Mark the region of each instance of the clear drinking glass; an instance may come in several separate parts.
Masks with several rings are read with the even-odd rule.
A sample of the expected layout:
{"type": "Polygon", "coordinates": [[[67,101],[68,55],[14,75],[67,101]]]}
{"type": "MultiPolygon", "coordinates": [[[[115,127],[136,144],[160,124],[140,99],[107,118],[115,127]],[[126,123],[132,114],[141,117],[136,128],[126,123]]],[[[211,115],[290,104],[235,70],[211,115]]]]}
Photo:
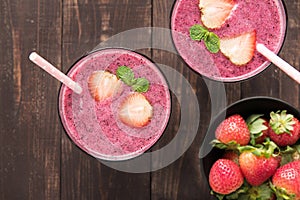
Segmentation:
{"type": "Polygon", "coordinates": [[[92,52],[78,60],[69,70],[68,75],[70,77],[82,86],[83,92],[79,95],[74,92],[64,85],[62,85],[59,94],[59,115],[64,128],[67,134],[74,143],[81,149],[87,153],[99,159],[112,161],[117,160],[126,160],[138,156],[150,148],[162,135],[167,125],[169,119],[171,106],[170,94],[167,83],[163,75],[154,63],[142,55],[125,49],[109,48],[92,52]],[[117,68],[124,65],[132,68],[136,77],[144,77],[148,79],[150,83],[149,90],[143,94],[153,107],[153,115],[150,122],[146,126],[139,128],[133,128],[121,122],[118,116],[119,107],[126,97],[133,92],[131,88],[123,83],[122,90],[111,98],[105,101],[98,102],[93,99],[88,87],[88,78],[94,71],[103,70],[108,71],[115,74],[117,68]]]}

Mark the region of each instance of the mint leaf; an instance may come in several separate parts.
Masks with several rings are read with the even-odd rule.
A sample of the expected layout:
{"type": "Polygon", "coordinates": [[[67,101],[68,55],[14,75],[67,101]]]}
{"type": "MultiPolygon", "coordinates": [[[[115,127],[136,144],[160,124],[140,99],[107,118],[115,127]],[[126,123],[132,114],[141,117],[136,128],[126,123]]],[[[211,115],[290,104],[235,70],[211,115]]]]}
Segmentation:
{"type": "Polygon", "coordinates": [[[192,40],[201,41],[209,31],[204,27],[200,25],[197,24],[193,26],[190,29],[190,36],[192,40]]]}
{"type": "Polygon", "coordinates": [[[149,87],[149,81],[147,79],[143,78],[140,78],[136,79],[136,81],[134,85],[132,85],[133,90],[137,92],[147,92],[149,87]]]}
{"type": "Polygon", "coordinates": [[[212,53],[216,53],[219,51],[220,47],[220,40],[218,36],[214,33],[209,31],[209,30],[202,26],[198,24],[196,24],[191,27],[189,31],[190,32],[190,36],[192,40],[199,41],[203,40],[207,49],[212,53]]]}
{"type": "Polygon", "coordinates": [[[121,79],[124,83],[130,86],[132,86],[136,81],[134,77],[134,73],[133,73],[132,69],[126,66],[120,66],[117,70],[116,72],[117,78],[121,79]]]}
{"type": "Polygon", "coordinates": [[[147,92],[149,88],[150,83],[149,82],[146,78],[135,78],[134,71],[133,73],[132,69],[126,66],[121,66],[116,70],[116,74],[117,78],[121,79],[126,85],[131,86],[134,91],[139,92],[147,92]]]}
{"type": "Polygon", "coordinates": [[[214,33],[213,32],[209,32],[209,33],[205,39],[204,41],[207,48],[211,53],[217,53],[219,51],[220,47],[220,40],[218,36],[214,33]]]}

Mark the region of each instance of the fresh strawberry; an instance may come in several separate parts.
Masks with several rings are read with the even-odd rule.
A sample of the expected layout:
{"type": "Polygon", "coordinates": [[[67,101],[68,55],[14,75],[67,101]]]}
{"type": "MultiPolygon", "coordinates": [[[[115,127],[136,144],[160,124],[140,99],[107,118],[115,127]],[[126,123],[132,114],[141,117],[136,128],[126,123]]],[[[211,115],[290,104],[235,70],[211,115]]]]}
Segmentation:
{"type": "Polygon", "coordinates": [[[232,161],[231,160],[223,159],[218,159],[213,165],[210,171],[209,176],[209,183],[213,191],[220,194],[229,194],[235,191],[240,187],[242,186],[244,179],[241,171],[238,165],[232,161]]]}
{"type": "Polygon", "coordinates": [[[120,107],[119,110],[119,117],[122,122],[130,126],[135,127],[142,127],[148,124],[151,118],[153,113],[153,109],[146,97],[140,93],[132,93],[122,102],[120,107]]]}
{"type": "Polygon", "coordinates": [[[277,196],[277,199],[283,199],[300,200],[300,161],[294,161],[284,165],[277,170],[272,179],[272,183],[277,196]]]}
{"type": "Polygon", "coordinates": [[[234,0],[200,0],[199,4],[199,8],[201,12],[201,18],[203,25],[204,25],[208,28],[219,28],[224,24],[226,20],[230,15],[233,9],[235,4],[234,0]]]}
{"type": "Polygon", "coordinates": [[[240,115],[236,114],[229,117],[223,121],[221,123],[217,128],[215,134],[216,138],[223,143],[227,144],[231,142],[235,142],[238,144],[242,145],[246,145],[249,143],[250,139],[250,133],[248,129],[247,125],[245,121],[240,115]]]}
{"type": "Polygon", "coordinates": [[[225,152],[222,157],[222,158],[230,160],[236,163],[236,164],[240,164],[238,163],[239,159],[239,154],[237,152],[233,151],[229,150],[231,151],[225,151],[225,152]]]}
{"type": "Polygon", "coordinates": [[[92,73],[88,79],[88,87],[91,94],[93,98],[97,101],[102,101],[113,96],[115,94],[121,90],[122,82],[115,75],[110,73],[111,72],[103,71],[96,71],[92,73]]]}
{"type": "Polygon", "coordinates": [[[291,145],[295,144],[298,140],[300,136],[300,124],[298,120],[293,115],[289,114],[288,115],[286,110],[282,110],[284,111],[279,111],[275,113],[271,111],[270,116],[271,118],[269,123],[271,128],[269,132],[269,135],[271,139],[272,140],[279,146],[283,147],[284,146],[291,145]]]}
{"type": "Polygon", "coordinates": [[[223,54],[227,57],[228,57],[230,61],[236,65],[243,65],[248,63],[253,57],[256,47],[256,31],[252,31],[241,34],[233,36],[234,37],[222,38],[220,40],[220,49],[223,54]]]}
{"type": "Polygon", "coordinates": [[[253,186],[258,186],[265,182],[267,180],[272,176],[273,176],[279,166],[281,160],[277,158],[272,156],[268,158],[267,159],[264,155],[258,156],[251,152],[242,152],[239,158],[239,161],[240,167],[248,183],[253,186]]]}
{"type": "Polygon", "coordinates": [[[248,126],[250,132],[251,138],[250,143],[253,145],[258,144],[262,144],[268,136],[269,135],[268,132],[269,128],[268,121],[265,119],[261,117],[264,115],[258,114],[253,114],[246,119],[246,122],[248,126]]]}

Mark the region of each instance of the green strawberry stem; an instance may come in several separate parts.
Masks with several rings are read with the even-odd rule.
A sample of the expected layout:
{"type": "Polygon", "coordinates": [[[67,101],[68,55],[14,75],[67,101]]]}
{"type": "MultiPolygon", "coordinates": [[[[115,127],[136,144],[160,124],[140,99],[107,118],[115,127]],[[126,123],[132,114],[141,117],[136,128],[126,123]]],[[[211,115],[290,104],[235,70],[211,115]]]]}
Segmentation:
{"type": "Polygon", "coordinates": [[[285,110],[281,111],[277,111],[276,113],[272,112],[270,114],[271,119],[270,120],[270,125],[273,130],[276,134],[281,134],[286,133],[290,134],[293,129],[293,126],[296,122],[293,120],[294,116],[290,114],[287,114],[287,111],[285,110]]]}
{"type": "Polygon", "coordinates": [[[243,200],[258,200],[256,199],[263,200],[269,200],[273,198],[274,193],[270,186],[270,183],[267,182],[263,184],[262,185],[253,187],[249,186],[249,188],[246,194],[242,194],[238,199],[243,200]]]}
{"type": "Polygon", "coordinates": [[[210,142],[212,143],[210,143],[213,147],[224,150],[230,150],[237,151],[240,146],[240,144],[236,143],[238,142],[232,141],[226,144],[216,139],[212,141],[210,142]]]}
{"type": "Polygon", "coordinates": [[[263,114],[254,114],[250,116],[246,119],[246,122],[249,129],[250,133],[251,140],[250,141],[251,144],[254,145],[256,144],[256,139],[262,136],[263,135],[263,131],[268,129],[269,128],[265,125],[264,124],[266,121],[262,118],[263,114]]]}
{"type": "Polygon", "coordinates": [[[279,188],[275,186],[271,183],[270,182],[270,186],[273,191],[276,195],[277,198],[275,199],[280,200],[294,200],[295,198],[295,194],[290,194],[286,191],[287,190],[283,188],[279,188]]]}
{"type": "Polygon", "coordinates": [[[273,197],[274,193],[273,188],[271,188],[271,183],[267,182],[259,186],[253,187],[255,186],[252,186],[245,181],[243,185],[238,189],[234,192],[230,194],[226,195],[222,195],[214,192],[215,191],[211,191],[211,194],[215,196],[220,200],[226,199],[231,200],[237,200],[235,199],[242,200],[269,200],[273,197]]]}
{"type": "Polygon", "coordinates": [[[239,153],[246,152],[250,152],[257,156],[263,156],[266,158],[270,158],[271,156],[275,157],[279,155],[280,150],[278,146],[272,141],[268,138],[265,140],[267,141],[262,144],[258,144],[254,146],[249,145],[243,146],[239,146],[238,149],[241,152],[239,153]]]}
{"type": "Polygon", "coordinates": [[[287,146],[283,148],[282,147],[280,151],[281,157],[281,164],[280,164],[281,166],[293,161],[298,160],[300,160],[300,144],[298,144],[291,146],[287,146]]]}

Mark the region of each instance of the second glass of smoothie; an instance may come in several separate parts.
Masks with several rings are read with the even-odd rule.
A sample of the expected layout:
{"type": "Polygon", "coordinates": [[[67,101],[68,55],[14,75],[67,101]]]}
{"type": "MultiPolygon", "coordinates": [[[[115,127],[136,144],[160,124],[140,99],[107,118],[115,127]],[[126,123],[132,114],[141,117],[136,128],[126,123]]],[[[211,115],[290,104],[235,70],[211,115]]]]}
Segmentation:
{"type": "MultiPolygon", "coordinates": [[[[226,82],[232,82],[244,80],[254,76],[261,72],[268,67],[270,63],[266,58],[256,51],[251,61],[245,65],[241,66],[237,66],[232,63],[220,52],[214,54],[207,51],[203,42],[193,41],[189,35],[189,29],[196,24],[202,24],[200,16],[199,4],[199,0],[177,0],[174,6],[172,16],[171,23],[172,35],[174,43],[179,53],[186,63],[194,70],[202,75],[214,80],[226,82]]],[[[284,41],[286,29],[286,16],[284,6],[281,0],[254,0],[250,1],[242,0],[235,0],[235,6],[229,17],[220,28],[210,29],[221,38],[228,37],[246,32],[252,30],[256,30],[256,42],[261,43],[277,54],[280,50],[284,41]]]]}

